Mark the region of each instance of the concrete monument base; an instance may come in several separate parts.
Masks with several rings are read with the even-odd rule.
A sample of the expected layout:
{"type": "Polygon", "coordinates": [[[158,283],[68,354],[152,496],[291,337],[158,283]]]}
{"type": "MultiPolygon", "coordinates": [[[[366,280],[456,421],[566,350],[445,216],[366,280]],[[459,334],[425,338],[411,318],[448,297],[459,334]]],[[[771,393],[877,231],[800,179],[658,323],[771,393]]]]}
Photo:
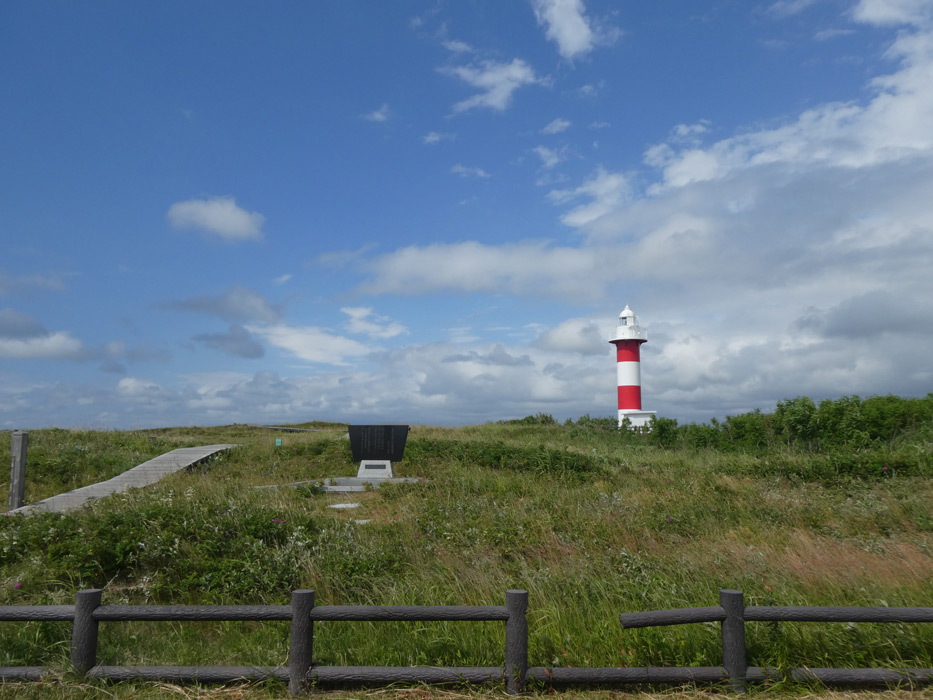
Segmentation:
{"type": "Polygon", "coordinates": [[[393,478],[394,476],[391,460],[361,460],[357,476],[358,479],[393,478]]]}

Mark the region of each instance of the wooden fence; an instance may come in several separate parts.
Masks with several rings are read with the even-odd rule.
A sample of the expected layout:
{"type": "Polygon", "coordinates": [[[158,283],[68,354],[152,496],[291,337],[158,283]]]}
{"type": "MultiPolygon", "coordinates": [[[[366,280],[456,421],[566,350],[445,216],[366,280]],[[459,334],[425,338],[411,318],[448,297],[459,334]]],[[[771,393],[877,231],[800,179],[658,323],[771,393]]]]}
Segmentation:
{"type": "MultiPolygon", "coordinates": [[[[132,679],[183,682],[223,682],[274,678],[288,682],[290,694],[299,694],[311,683],[362,683],[383,684],[395,682],[438,683],[505,681],[507,692],[513,694],[522,690],[527,664],[527,591],[507,590],[505,606],[316,606],[313,590],[292,591],[291,605],[227,606],[139,606],[101,605],[102,590],[78,591],[74,605],[40,606],[0,606],[0,621],[72,621],[71,662],[75,670],[93,679],[127,680],[132,679]],[[313,666],[313,621],[505,621],[505,662],[503,667],[417,667],[313,666]],[[289,667],[209,666],[97,666],[98,623],[120,621],[269,621],[290,620],[289,667]]],[[[0,681],[40,679],[50,671],[41,667],[0,667],[0,681]]]]}
{"type": "MultiPolygon", "coordinates": [[[[620,614],[620,621],[624,629],[721,621],[722,667],[643,669],[649,672],[692,674],[689,680],[710,681],[727,679],[734,689],[743,691],[747,682],[781,678],[785,676],[779,669],[747,666],[744,623],[754,621],[781,622],[865,622],[878,623],[907,622],[914,623],[933,622],[933,608],[847,607],[756,606],[745,606],[743,592],[734,590],[720,590],[720,606],[620,614]]],[[[795,680],[844,685],[933,683],[933,669],[911,669],[889,670],[883,669],[793,668],[786,674],[795,680]]],[[[651,682],[671,682],[652,678],[651,682]]]]}
{"type": "MultiPolygon", "coordinates": [[[[865,669],[797,668],[786,674],[775,668],[747,666],[744,623],[754,621],[783,622],[933,622],[933,608],[745,606],[741,591],[721,590],[719,606],[620,614],[620,621],[624,629],[720,621],[722,640],[722,666],[706,667],[590,668],[528,667],[527,591],[507,590],[505,606],[316,606],[314,590],[293,591],[290,605],[234,606],[135,606],[101,605],[101,589],[78,591],[74,606],[0,606],[0,621],[72,621],[71,662],[75,669],[89,678],[119,680],[135,679],[180,682],[223,682],[274,678],[288,682],[292,695],[306,691],[311,684],[459,683],[504,682],[508,693],[517,694],[532,680],[548,685],[581,684],[611,685],[728,682],[735,691],[745,691],[745,683],[787,677],[833,685],[862,684],[920,684],[933,682],[933,669],[865,669]],[[500,667],[415,667],[319,666],[313,664],[314,621],[505,621],[504,665],[500,667]],[[211,621],[290,621],[289,666],[284,667],[217,666],[97,666],[98,623],[117,621],[211,621]]],[[[41,667],[0,667],[0,681],[40,679],[50,671],[41,667]]]]}

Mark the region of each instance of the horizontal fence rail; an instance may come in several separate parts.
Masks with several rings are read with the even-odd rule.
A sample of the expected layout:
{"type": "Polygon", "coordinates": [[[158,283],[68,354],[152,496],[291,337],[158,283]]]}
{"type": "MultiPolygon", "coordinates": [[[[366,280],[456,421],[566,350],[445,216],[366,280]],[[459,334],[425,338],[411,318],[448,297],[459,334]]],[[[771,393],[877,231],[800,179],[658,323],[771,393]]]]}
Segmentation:
{"type": "MultiPolygon", "coordinates": [[[[223,606],[143,605],[101,605],[102,590],[92,589],[77,592],[75,605],[33,606],[0,606],[0,621],[24,622],[37,621],[63,621],[72,623],[71,662],[75,670],[91,679],[124,680],[154,680],[170,682],[222,682],[275,679],[287,681],[291,695],[307,690],[310,683],[388,683],[401,682],[440,683],[505,681],[507,692],[514,694],[522,690],[527,668],[527,591],[507,590],[505,606],[316,606],[314,590],[293,590],[291,605],[223,606]],[[313,664],[313,622],[330,621],[501,621],[506,623],[504,666],[500,667],[407,667],[319,666],[313,664]],[[290,621],[289,668],[253,666],[102,666],[96,664],[99,623],[119,621],[290,621]]],[[[0,680],[39,680],[50,671],[41,667],[0,667],[0,680]]]]}
{"type": "MultiPolygon", "coordinates": [[[[745,606],[742,591],[720,590],[720,606],[631,613],[621,613],[619,620],[624,629],[711,622],[721,622],[723,666],[718,669],[736,691],[744,691],[747,682],[785,677],[779,669],[751,667],[746,664],[745,623],[758,621],[775,622],[912,623],[933,623],[933,608],[761,606],[745,606]]],[[[861,684],[871,685],[933,682],[933,669],[903,669],[895,670],[864,668],[854,669],[822,668],[793,668],[786,675],[796,681],[817,681],[832,685],[861,684]]],[[[667,669],[645,669],[657,672],[685,672],[693,670],[689,668],[671,668],[667,669]]],[[[655,680],[654,682],[681,682],[678,680],[655,680]]]]}
{"type": "MultiPolygon", "coordinates": [[[[745,622],[933,623],[933,608],[746,606],[741,591],[721,590],[719,606],[627,613],[618,616],[623,629],[715,622],[721,623],[722,665],[702,667],[578,668],[528,666],[527,591],[508,590],[505,606],[316,606],[314,590],[293,590],[290,605],[162,606],[101,605],[101,589],[78,591],[74,605],[24,606],[0,606],[0,622],[60,621],[72,623],[71,660],[74,669],[92,679],[209,683],[275,679],[288,682],[290,694],[305,692],[311,684],[468,683],[504,682],[509,694],[521,692],[529,680],[551,686],[582,684],[618,685],[639,684],[728,683],[735,691],[744,691],[747,683],[786,678],[804,682],[816,681],[831,685],[864,684],[933,684],[933,669],[884,669],[796,668],[786,671],[746,664],[745,622]],[[320,666],[313,663],[314,624],[320,621],[505,621],[505,659],[502,667],[416,667],[320,666]],[[97,666],[98,624],[119,621],[290,621],[289,666],[97,666]]],[[[0,680],[39,680],[50,672],[47,668],[33,666],[0,668],[0,680]]]]}

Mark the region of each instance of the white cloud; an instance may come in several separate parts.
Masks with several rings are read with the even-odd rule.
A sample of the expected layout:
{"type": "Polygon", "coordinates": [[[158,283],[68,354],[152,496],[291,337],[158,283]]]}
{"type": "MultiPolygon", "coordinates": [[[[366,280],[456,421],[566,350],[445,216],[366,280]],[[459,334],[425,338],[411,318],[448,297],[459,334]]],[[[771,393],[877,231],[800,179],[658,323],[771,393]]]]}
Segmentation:
{"type": "Polygon", "coordinates": [[[398,322],[391,322],[388,318],[374,313],[372,309],[367,307],[345,307],[340,310],[350,317],[343,327],[350,333],[365,334],[375,338],[385,339],[408,333],[407,328],[398,322]]]}
{"type": "Polygon", "coordinates": [[[584,14],[586,9],[582,0],[531,0],[538,23],[547,27],[546,36],[557,43],[559,52],[564,58],[571,59],[578,55],[587,53],[593,49],[596,42],[596,36],[584,14]]]}
{"type": "Polygon", "coordinates": [[[232,241],[262,238],[262,226],[266,218],[258,212],[248,212],[238,206],[233,197],[215,197],[207,199],[192,199],[172,204],[167,213],[171,226],[176,229],[196,229],[215,234],[228,241],[232,241]]]}
{"type": "Polygon", "coordinates": [[[554,134],[562,132],[569,128],[571,125],[571,121],[561,118],[556,118],[540,130],[542,134],[554,134]]]}
{"type": "MultiPolygon", "coordinates": [[[[926,126],[933,122],[933,35],[926,31],[902,30],[887,54],[900,62],[896,70],[873,81],[866,102],[821,104],[774,128],[746,130],[704,147],[697,141],[710,135],[708,123],[674,125],[668,142],[649,148],[645,162],[658,169],[655,187],[648,178],[643,193],[635,192],[628,177],[601,167],[579,187],[553,191],[550,200],[565,205],[588,200],[564,215],[564,222],[580,228],[580,245],[556,247],[537,242],[492,244],[473,242],[403,248],[370,262],[370,278],[360,291],[395,294],[482,293],[612,303],[605,316],[611,324],[622,305],[631,302],[650,335],[642,355],[646,408],[694,421],[773,405],[784,397],[806,394],[817,398],[852,393],[918,395],[933,382],[928,349],[933,341],[929,299],[933,294],[933,135],[926,126]]],[[[510,358],[530,357],[527,379],[566,393],[540,410],[554,411],[589,405],[590,414],[610,411],[613,363],[600,355],[607,330],[591,319],[569,319],[541,332],[533,346],[505,348],[510,358]],[[565,380],[575,371],[603,387],[597,390],[565,380]]],[[[446,388],[474,381],[460,390],[473,397],[499,380],[518,388],[527,366],[512,366],[512,382],[485,372],[491,351],[477,346],[477,333],[464,329],[465,343],[436,375],[428,347],[399,348],[395,357],[417,358],[425,378],[418,385],[432,397],[447,397],[446,388]],[[447,365],[472,367],[468,380],[443,373],[447,365]]]]}
{"type": "Polygon", "coordinates": [[[516,58],[510,63],[484,61],[478,66],[445,67],[439,70],[443,73],[457,77],[476,88],[483,91],[456,104],[452,107],[455,114],[475,108],[483,107],[499,111],[506,110],[515,91],[523,86],[540,82],[531,67],[521,59],[516,58]]]}
{"type": "Polygon", "coordinates": [[[700,135],[708,132],[710,124],[709,120],[699,120],[701,121],[693,124],[677,124],[671,131],[671,138],[683,141],[692,141],[700,135]]]}
{"type": "Polygon", "coordinates": [[[339,366],[348,364],[347,358],[363,356],[371,352],[373,348],[348,338],[334,335],[320,328],[314,327],[295,327],[278,324],[271,326],[246,326],[247,331],[264,339],[267,343],[284,350],[305,361],[339,366]]]}
{"type": "Polygon", "coordinates": [[[485,179],[491,177],[491,175],[479,167],[468,167],[458,163],[451,167],[450,172],[459,175],[464,178],[469,177],[476,177],[485,179]]]}
{"type": "MultiPolygon", "coordinates": [[[[646,150],[644,172],[622,175],[618,163],[594,171],[581,185],[553,191],[550,200],[569,209],[563,221],[578,228],[569,245],[532,241],[495,244],[472,241],[401,248],[377,257],[364,250],[321,257],[330,264],[351,264],[368,276],[356,291],[377,294],[513,294],[533,298],[549,322],[529,342],[487,343],[488,327],[502,322],[495,315],[446,318],[439,326],[451,341],[381,349],[322,328],[280,326],[278,310],[259,295],[254,308],[212,297],[188,300],[205,313],[252,316],[255,326],[244,330],[296,357],[323,365],[277,374],[182,377],[176,386],[130,377],[106,391],[59,382],[29,383],[0,368],[0,410],[20,425],[88,423],[77,410],[79,401],[109,409],[96,418],[112,426],[333,419],[459,424],[548,412],[558,417],[614,414],[615,364],[606,336],[623,304],[631,303],[650,337],[641,354],[645,408],[692,421],[757,408],[770,409],[784,397],[925,393],[933,383],[930,269],[933,257],[933,47],[924,3],[873,0],[857,4],[852,19],[895,28],[897,34],[887,54],[893,68],[853,101],[819,105],[769,128],[751,125],[713,143],[703,124],[675,124],[667,139],[646,150]],[[553,300],[590,303],[586,318],[556,318],[553,300]]],[[[5,341],[48,341],[52,335],[29,316],[7,313],[5,341]]],[[[345,332],[390,332],[393,323],[364,307],[351,307],[345,332]]],[[[81,344],[65,334],[56,341],[72,351],[81,344]]]]}
{"type": "Polygon", "coordinates": [[[364,119],[378,123],[386,122],[390,117],[390,109],[388,104],[384,103],[381,107],[371,112],[364,115],[364,119]]]}
{"type": "Polygon", "coordinates": [[[542,146],[538,146],[531,150],[540,158],[543,167],[548,169],[554,167],[565,160],[565,149],[552,149],[542,146]]]}
{"type": "Polygon", "coordinates": [[[778,0],[769,7],[769,12],[773,15],[780,18],[784,18],[798,14],[802,12],[817,2],[817,0],[778,0]]]}
{"type": "Polygon", "coordinates": [[[590,198],[590,202],[576,207],[561,217],[562,222],[570,226],[579,227],[587,224],[628,201],[631,195],[631,188],[625,176],[618,173],[611,173],[599,167],[592,177],[573,190],[553,190],[547,196],[554,203],[564,203],[581,197],[590,198]]]}
{"type": "Polygon", "coordinates": [[[0,358],[13,359],[63,359],[74,360],[85,359],[86,353],[81,341],[73,337],[68,332],[60,331],[32,337],[10,337],[0,338],[0,358]]]}
{"type": "Polygon", "coordinates": [[[427,145],[434,145],[441,142],[441,141],[454,139],[454,134],[441,132],[431,131],[423,136],[422,139],[423,143],[427,145]]]}
{"type": "Polygon", "coordinates": [[[140,378],[132,377],[124,377],[116,384],[115,393],[122,398],[137,399],[141,399],[161,397],[165,396],[166,390],[156,382],[140,378]]]}
{"type": "Polygon", "coordinates": [[[470,45],[465,42],[457,40],[447,40],[442,42],[442,44],[445,48],[454,53],[471,53],[475,50],[470,45]]]}
{"type": "Polygon", "coordinates": [[[289,273],[287,273],[273,279],[273,283],[278,286],[284,285],[292,279],[293,275],[289,273]]]}
{"type": "Polygon", "coordinates": [[[928,0],[860,0],[852,11],[853,18],[857,21],[879,25],[895,25],[902,24],[929,25],[933,19],[933,7],[928,0]]]}
{"type": "Polygon", "coordinates": [[[573,318],[562,322],[540,334],[535,344],[547,350],[603,356],[607,355],[608,341],[608,334],[604,333],[596,321],[586,318],[573,318]]]}
{"type": "Polygon", "coordinates": [[[368,294],[386,293],[408,295],[445,291],[468,292],[509,292],[523,295],[534,294],[550,297],[568,297],[591,300],[600,297],[614,274],[612,261],[597,249],[581,249],[569,247],[550,247],[543,242],[509,243],[496,246],[471,241],[459,243],[407,247],[379,257],[370,262],[371,279],[360,286],[358,291],[368,294]]]}
{"type": "Polygon", "coordinates": [[[854,34],[856,30],[848,29],[827,29],[816,32],[813,37],[815,41],[824,41],[842,36],[846,36],[854,34]]]}

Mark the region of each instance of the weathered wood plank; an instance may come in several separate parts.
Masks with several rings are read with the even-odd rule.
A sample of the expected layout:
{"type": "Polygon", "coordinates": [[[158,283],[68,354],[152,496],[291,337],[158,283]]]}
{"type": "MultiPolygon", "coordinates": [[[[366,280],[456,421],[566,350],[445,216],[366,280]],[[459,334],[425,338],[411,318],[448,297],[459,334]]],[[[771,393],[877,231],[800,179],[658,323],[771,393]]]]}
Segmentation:
{"type": "Polygon", "coordinates": [[[135,680],[144,680],[169,682],[222,683],[244,680],[263,680],[274,679],[288,681],[287,669],[280,667],[242,666],[95,666],[88,671],[87,677],[91,679],[105,679],[118,681],[135,680]]]}
{"type": "Polygon", "coordinates": [[[316,606],[310,611],[311,620],[318,621],[495,621],[504,621],[509,619],[508,609],[504,606],[316,606]]]}
{"type": "Polygon", "coordinates": [[[105,605],[95,609],[92,616],[96,621],[271,621],[292,619],[292,610],[290,605],[258,605],[254,606],[240,605],[211,606],[197,605],[130,606],[115,605],[105,605]]]}
{"type": "Polygon", "coordinates": [[[131,488],[141,488],[157,482],[168,475],[189,467],[202,461],[213,455],[237,446],[233,444],[217,444],[213,445],[176,449],[134,467],[108,480],[61,494],[15,509],[9,513],[28,515],[38,512],[62,512],[79,509],[90,500],[126,491],[131,488]]]}

